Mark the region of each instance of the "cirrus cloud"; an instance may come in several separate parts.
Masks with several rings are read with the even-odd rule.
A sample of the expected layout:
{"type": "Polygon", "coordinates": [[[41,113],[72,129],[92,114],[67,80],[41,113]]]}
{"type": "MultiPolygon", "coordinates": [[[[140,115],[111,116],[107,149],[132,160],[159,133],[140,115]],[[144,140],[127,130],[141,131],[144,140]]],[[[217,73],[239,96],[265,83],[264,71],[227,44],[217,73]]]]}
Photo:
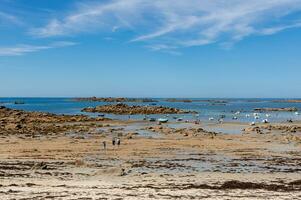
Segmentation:
{"type": "Polygon", "coordinates": [[[36,52],[49,49],[58,48],[76,45],[77,43],[66,41],[57,41],[59,42],[54,42],[50,44],[44,45],[35,45],[21,44],[13,46],[5,47],[0,47],[0,56],[16,56],[23,55],[29,53],[36,52]]]}
{"type": "Polygon", "coordinates": [[[183,1],[175,0],[111,0],[100,3],[96,2],[84,3],[78,4],[73,11],[66,13],[64,17],[51,19],[46,26],[32,29],[31,34],[41,38],[57,36],[75,35],[80,33],[101,32],[117,32],[122,29],[133,32],[133,38],[129,39],[130,42],[145,42],[152,50],[171,49],[183,47],[200,46],[215,43],[234,43],[252,35],[271,35],[287,29],[297,28],[301,26],[301,22],[298,15],[301,10],[301,0],[254,0],[250,1],[242,0],[187,0],[183,1]]]}

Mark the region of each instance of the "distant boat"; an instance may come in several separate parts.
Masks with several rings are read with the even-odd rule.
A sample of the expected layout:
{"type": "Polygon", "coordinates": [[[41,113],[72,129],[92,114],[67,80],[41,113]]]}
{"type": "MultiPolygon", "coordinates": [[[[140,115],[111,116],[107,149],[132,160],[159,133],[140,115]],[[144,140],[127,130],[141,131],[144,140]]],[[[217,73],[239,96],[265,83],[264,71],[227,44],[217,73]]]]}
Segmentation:
{"type": "Polygon", "coordinates": [[[184,120],[182,119],[184,118],[178,118],[177,121],[179,121],[179,122],[184,120]]]}
{"type": "Polygon", "coordinates": [[[299,115],[299,113],[297,112],[295,112],[295,115],[299,115]]]}
{"type": "Polygon", "coordinates": [[[158,122],[163,123],[164,123],[168,122],[168,119],[162,118],[160,118],[159,117],[158,122]]]}
{"type": "Polygon", "coordinates": [[[151,122],[155,122],[157,120],[154,118],[150,118],[149,121],[151,122]]]}
{"type": "Polygon", "coordinates": [[[270,122],[266,119],[262,120],[262,123],[268,123],[270,122]]]}
{"type": "Polygon", "coordinates": [[[254,126],[255,124],[255,122],[253,122],[249,125],[254,126]]]}
{"type": "Polygon", "coordinates": [[[211,117],[210,116],[209,121],[213,121],[214,119],[215,118],[211,117]]]}

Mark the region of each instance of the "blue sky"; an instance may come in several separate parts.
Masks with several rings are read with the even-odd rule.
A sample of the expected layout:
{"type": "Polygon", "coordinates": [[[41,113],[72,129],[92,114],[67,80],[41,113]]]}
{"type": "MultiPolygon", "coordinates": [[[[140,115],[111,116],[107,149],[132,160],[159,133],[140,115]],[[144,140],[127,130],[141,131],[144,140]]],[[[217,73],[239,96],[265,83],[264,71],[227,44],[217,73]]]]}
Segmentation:
{"type": "Polygon", "coordinates": [[[144,97],[287,97],[301,97],[301,0],[188,0],[183,1],[175,0],[63,0],[0,0],[0,96],[66,96],[113,96],[144,97]]]}

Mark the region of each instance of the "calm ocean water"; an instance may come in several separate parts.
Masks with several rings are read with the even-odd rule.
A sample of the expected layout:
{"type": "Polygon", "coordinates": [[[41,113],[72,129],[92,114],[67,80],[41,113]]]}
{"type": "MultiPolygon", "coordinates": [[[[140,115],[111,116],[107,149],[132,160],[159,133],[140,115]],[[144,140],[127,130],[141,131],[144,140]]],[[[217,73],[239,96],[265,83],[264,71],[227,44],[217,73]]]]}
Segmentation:
{"type": "MultiPolygon", "coordinates": [[[[199,116],[189,114],[183,115],[175,115],[185,120],[198,119],[203,121],[207,121],[212,117],[216,121],[223,114],[225,117],[224,121],[260,122],[264,119],[267,119],[272,122],[280,122],[285,121],[288,119],[297,120],[301,120],[301,115],[296,116],[295,112],[270,112],[260,113],[259,119],[253,118],[254,108],[260,108],[271,107],[275,108],[288,107],[296,107],[301,114],[301,103],[296,103],[274,102],[272,101],[280,99],[222,99],[228,102],[225,104],[214,104],[207,102],[194,102],[190,103],[178,102],[167,102],[162,99],[155,99],[159,101],[155,104],[159,105],[184,109],[198,111],[199,116]],[[237,120],[232,119],[236,115],[237,120]],[[250,118],[246,116],[250,114],[250,118]],[[239,114],[234,114],[239,111],[239,114]],[[266,114],[270,115],[267,118],[266,114]]],[[[10,108],[19,109],[30,111],[35,111],[48,112],[58,114],[84,114],[92,116],[97,116],[97,114],[85,113],[81,112],[81,109],[90,106],[104,105],[109,103],[103,102],[77,102],[70,98],[0,98],[0,104],[10,108]],[[21,101],[25,104],[14,104],[15,101],[21,101]]],[[[117,119],[128,119],[129,116],[123,115],[112,115],[106,114],[106,117],[117,119]]],[[[131,120],[132,119],[141,119],[145,116],[140,115],[130,116],[131,120]]],[[[149,103],[127,103],[130,105],[149,105],[149,103]]],[[[169,115],[168,118],[173,121],[173,115],[169,115]]],[[[195,99],[198,100],[208,100],[208,98],[195,99]]],[[[163,116],[157,115],[151,115],[157,118],[163,116]]],[[[210,99],[213,100],[222,100],[220,99],[210,99]]]]}

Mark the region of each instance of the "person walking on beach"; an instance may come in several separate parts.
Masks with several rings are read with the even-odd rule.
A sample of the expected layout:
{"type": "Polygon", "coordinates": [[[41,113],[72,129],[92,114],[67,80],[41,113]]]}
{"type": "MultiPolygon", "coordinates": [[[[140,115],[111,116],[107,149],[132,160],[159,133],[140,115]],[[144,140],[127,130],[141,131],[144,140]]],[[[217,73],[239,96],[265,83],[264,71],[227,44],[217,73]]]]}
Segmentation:
{"type": "Polygon", "coordinates": [[[118,147],[119,147],[121,143],[120,138],[117,138],[117,142],[116,140],[118,147]]]}
{"type": "Polygon", "coordinates": [[[115,146],[115,142],[116,142],[114,137],[112,140],[112,145],[115,146]]]}
{"type": "Polygon", "coordinates": [[[103,143],[103,149],[106,150],[106,141],[101,142],[103,143]]]}

